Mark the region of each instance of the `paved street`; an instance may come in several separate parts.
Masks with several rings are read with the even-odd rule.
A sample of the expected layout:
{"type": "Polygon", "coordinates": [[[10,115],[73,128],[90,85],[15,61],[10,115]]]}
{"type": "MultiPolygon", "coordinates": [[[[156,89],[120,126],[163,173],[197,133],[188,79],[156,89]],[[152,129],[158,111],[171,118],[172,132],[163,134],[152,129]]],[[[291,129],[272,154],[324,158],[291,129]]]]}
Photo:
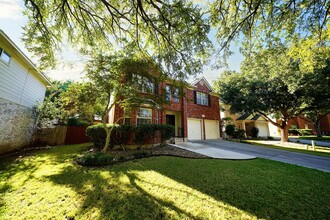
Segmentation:
{"type": "Polygon", "coordinates": [[[268,148],[241,143],[222,140],[208,140],[206,141],[194,141],[194,143],[206,147],[210,147],[210,149],[215,148],[236,153],[262,158],[298,165],[316,169],[321,170],[326,172],[330,172],[330,158],[301,153],[299,153],[282,150],[268,148]]]}

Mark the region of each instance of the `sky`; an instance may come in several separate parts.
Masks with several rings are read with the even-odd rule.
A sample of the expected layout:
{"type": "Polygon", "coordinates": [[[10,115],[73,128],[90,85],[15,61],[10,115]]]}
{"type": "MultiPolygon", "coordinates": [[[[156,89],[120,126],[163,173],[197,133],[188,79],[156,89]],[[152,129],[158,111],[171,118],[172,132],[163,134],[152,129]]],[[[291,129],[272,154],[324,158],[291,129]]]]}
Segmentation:
{"type": "MultiPolygon", "coordinates": [[[[37,59],[30,53],[26,49],[21,39],[23,35],[23,31],[22,27],[26,24],[27,20],[22,13],[22,10],[24,6],[23,0],[0,0],[0,29],[4,31],[11,39],[32,61],[36,63],[37,59]]],[[[64,61],[54,69],[43,72],[52,79],[55,80],[64,80],[81,81],[84,75],[84,65],[82,59],[78,56],[76,52],[67,45],[65,45],[66,50],[63,51],[61,60],[64,61]]],[[[234,54],[228,59],[228,63],[229,69],[234,70],[238,70],[243,57],[239,52],[238,47],[232,47],[234,54]]],[[[213,70],[210,66],[206,66],[203,73],[199,76],[204,76],[210,83],[218,77],[223,70],[224,69],[219,69],[213,70]]],[[[211,40],[215,43],[215,38],[211,36],[211,40]]]]}

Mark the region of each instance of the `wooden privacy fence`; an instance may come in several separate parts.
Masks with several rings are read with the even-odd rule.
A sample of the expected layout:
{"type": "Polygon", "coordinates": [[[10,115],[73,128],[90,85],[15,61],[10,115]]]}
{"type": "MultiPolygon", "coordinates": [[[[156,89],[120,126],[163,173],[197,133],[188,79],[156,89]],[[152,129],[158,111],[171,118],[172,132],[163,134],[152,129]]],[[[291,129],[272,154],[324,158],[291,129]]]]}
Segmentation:
{"type": "Polygon", "coordinates": [[[33,135],[32,140],[32,144],[35,145],[48,145],[53,146],[55,145],[74,144],[84,143],[89,141],[86,135],[85,136],[85,131],[87,127],[77,126],[57,126],[53,128],[46,128],[40,129],[33,135]]]}

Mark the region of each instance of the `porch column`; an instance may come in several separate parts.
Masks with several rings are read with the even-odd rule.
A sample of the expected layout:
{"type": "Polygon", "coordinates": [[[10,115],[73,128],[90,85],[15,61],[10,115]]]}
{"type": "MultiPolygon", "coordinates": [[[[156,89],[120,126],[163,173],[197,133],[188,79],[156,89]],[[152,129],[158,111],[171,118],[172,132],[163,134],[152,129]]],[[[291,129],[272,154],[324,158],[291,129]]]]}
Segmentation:
{"type": "Polygon", "coordinates": [[[243,120],[242,125],[242,129],[245,131],[244,136],[247,137],[246,131],[245,120],[243,120]]]}

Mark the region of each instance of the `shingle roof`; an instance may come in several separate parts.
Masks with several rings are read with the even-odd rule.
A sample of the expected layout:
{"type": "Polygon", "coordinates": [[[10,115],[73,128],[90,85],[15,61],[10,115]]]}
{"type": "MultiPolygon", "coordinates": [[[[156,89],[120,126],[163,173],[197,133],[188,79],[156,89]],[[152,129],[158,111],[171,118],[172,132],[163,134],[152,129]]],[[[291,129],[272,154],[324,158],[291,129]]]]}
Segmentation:
{"type": "Polygon", "coordinates": [[[246,113],[242,115],[235,120],[244,120],[250,116],[250,114],[246,113]]]}

